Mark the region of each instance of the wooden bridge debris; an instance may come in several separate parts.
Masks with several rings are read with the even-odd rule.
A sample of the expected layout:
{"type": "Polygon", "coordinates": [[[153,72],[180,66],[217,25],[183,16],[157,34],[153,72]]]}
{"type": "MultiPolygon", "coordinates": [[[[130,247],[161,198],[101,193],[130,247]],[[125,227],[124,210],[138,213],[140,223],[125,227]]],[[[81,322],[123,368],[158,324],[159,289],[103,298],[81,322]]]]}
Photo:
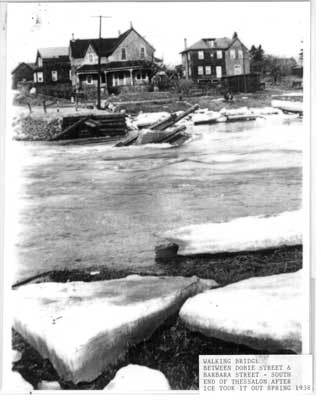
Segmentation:
{"type": "Polygon", "coordinates": [[[162,120],[155,123],[148,128],[141,131],[137,131],[129,136],[124,140],[119,142],[115,145],[116,147],[129,146],[135,144],[140,145],[152,143],[158,143],[181,144],[190,137],[184,132],[187,128],[183,125],[169,129],[169,128],[173,127],[176,123],[195,111],[199,108],[199,105],[194,105],[179,115],[175,114],[171,114],[168,118],[162,120]]]}
{"type": "Polygon", "coordinates": [[[121,136],[127,134],[126,115],[122,113],[112,113],[110,114],[106,114],[100,115],[92,114],[84,116],[68,116],[63,118],[62,125],[62,131],[50,140],[64,140],[88,138],[110,137],[115,136],[121,136]]]}

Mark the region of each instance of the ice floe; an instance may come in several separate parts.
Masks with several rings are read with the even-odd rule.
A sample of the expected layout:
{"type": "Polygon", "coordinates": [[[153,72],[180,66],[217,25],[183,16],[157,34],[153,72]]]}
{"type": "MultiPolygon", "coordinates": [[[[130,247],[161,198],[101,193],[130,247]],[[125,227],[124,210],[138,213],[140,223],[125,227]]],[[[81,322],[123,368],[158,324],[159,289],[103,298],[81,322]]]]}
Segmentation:
{"type": "Polygon", "coordinates": [[[138,114],[134,121],[135,125],[141,128],[147,127],[155,123],[165,119],[169,117],[170,116],[170,112],[153,112],[151,113],[142,113],[138,114]]]}
{"type": "Polygon", "coordinates": [[[303,275],[301,270],[297,272],[263,277],[252,278],[220,288],[202,293],[186,301],[179,314],[181,319],[190,330],[200,332],[207,336],[217,338],[229,342],[246,345],[254,349],[270,351],[289,350],[297,353],[301,353],[301,324],[304,320],[304,315],[308,316],[308,310],[303,311],[302,283],[303,275]]]}
{"type": "Polygon", "coordinates": [[[14,302],[14,328],[45,358],[49,359],[61,377],[66,381],[70,380],[76,383],[83,381],[91,381],[101,374],[106,366],[116,362],[129,346],[148,338],[169,316],[177,312],[187,298],[209,288],[217,286],[216,281],[205,281],[198,278],[141,276],[133,275],[122,279],[91,282],[79,282],[31,284],[23,286],[13,292],[14,302]]]}
{"type": "Polygon", "coordinates": [[[55,381],[41,381],[37,386],[37,390],[61,390],[61,386],[60,386],[59,382],[55,381]]]}
{"type": "Polygon", "coordinates": [[[228,222],[218,223],[208,223],[196,225],[192,225],[165,232],[162,236],[172,242],[179,246],[178,255],[211,254],[229,252],[252,251],[278,247],[287,245],[288,246],[298,245],[302,243],[302,235],[303,223],[301,211],[292,211],[269,217],[259,216],[253,216],[235,219],[228,222]]]}
{"type": "Polygon", "coordinates": [[[150,391],[154,392],[159,391],[166,391],[171,389],[168,381],[164,374],[160,371],[143,366],[130,364],[125,367],[121,368],[116,374],[114,378],[103,390],[110,391],[127,393],[142,392],[146,392],[150,391]]]}
{"type": "Polygon", "coordinates": [[[276,100],[272,100],[271,104],[273,106],[272,107],[281,109],[283,111],[288,112],[303,113],[303,102],[296,101],[276,100]]]}

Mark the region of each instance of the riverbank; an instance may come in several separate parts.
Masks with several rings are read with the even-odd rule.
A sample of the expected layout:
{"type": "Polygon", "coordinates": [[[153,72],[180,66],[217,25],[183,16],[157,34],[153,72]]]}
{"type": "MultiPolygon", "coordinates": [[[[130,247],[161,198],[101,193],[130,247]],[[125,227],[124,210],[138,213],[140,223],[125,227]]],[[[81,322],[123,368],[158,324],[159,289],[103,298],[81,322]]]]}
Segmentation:
{"type": "MultiPolygon", "coordinates": [[[[89,137],[96,137],[123,135],[129,130],[137,128],[135,124],[135,120],[143,115],[150,113],[156,115],[176,113],[182,113],[195,106],[206,112],[221,112],[223,116],[230,111],[237,110],[244,113],[264,114],[264,110],[268,109],[272,110],[271,105],[279,97],[285,97],[294,101],[299,101],[302,105],[302,91],[295,92],[271,91],[266,91],[251,93],[244,95],[239,94],[234,96],[232,101],[227,102],[221,97],[210,96],[190,97],[183,99],[179,99],[173,94],[163,99],[156,98],[152,99],[137,98],[135,101],[125,101],[112,103],[115,110],[122,111],[116,115],[120,115],[121,121],[115,122],[116,114],[103,110],[99,110],[80,108],[76,110],[67,107],[56,112],[52,111],[45,113],[40,108],[30,114],[25,111],[20,113],[14,118],[12,123],[15,133],[14,139],[25,141],[49,141],[61,136],[61,132],[67,127],[66,121],[69,120],[74,122],[82,118],[90,120],[83,123],[89,125],[84,129],[83,125],[74,129],[70,139],[74,136],[78,138],[89,137]],[[108,125],[106,131],[105,127],[101,133],[100,123],[92,120],[105,118],[113,119],[108,125]]],[[[70,133],[68,133],[65,139],[69,139],[70,133]]]]}
{"type": "Polygon", "coordinates": [[[140,98],[138,95],[138,98],[134,100],[123,100],[118,102],[116,98],[114,103],[119,109],[123,109],[128,113],[135,115],[141,112],[160,112],[164,111],[171,112],[184,111],[189,107],[196,104],[199,104],[200,108],[206,108],[211,111],[219,111],[223,108],[230,109],[235,109],[243,107],[255,108],[271,107],[271,101],[277,96],[295,92],[301,94],[302,94],[302,90],[293,91],[293,89],[281,88],[271,88],[254,93],[241,93],[233,95],[233,100],[229,102],[225,102],[223,97],[220,95],[184,96],[180,96],[176,94],[162,98],[148,99],[140,98]]]}

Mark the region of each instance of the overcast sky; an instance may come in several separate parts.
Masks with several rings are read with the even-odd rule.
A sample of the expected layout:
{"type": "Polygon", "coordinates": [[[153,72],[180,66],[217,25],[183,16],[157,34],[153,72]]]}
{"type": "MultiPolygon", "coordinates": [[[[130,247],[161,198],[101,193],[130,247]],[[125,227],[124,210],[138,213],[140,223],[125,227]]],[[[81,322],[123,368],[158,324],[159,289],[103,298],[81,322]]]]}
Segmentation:
{"type": "Polygon", "coordinates": [[[156,48],[156,56],[163,57],[166,64],[177,64],[181,62],[179,52],[183,50],[185,37],[189,46],[203,37],[217,37],[226,36],[231,37],[234,31],[238,32],[239,37],[247,47],[261,44],[266,53],[297,58],[302,40],[307,40],[309,29],[309,2],[262,2],[240,3],[198,2],[186,3],[182,2],[134,3],[119,3],[105,2],[103,3],[62,3],[50,4],[46,3],[28,4],[14,3],[8,5],[8,68],[13,69],[19,61],[35,62],[36,50],[41,47],[68,46],[72,33],[78,38],[90,38],[98,36],[98,19],[90,16],[99,15],[111,16],[111,19],[104,19],[102,32],[104,37],[114,37],[129,28],[131,20],[135,29],[147,39],[156,48]]]}

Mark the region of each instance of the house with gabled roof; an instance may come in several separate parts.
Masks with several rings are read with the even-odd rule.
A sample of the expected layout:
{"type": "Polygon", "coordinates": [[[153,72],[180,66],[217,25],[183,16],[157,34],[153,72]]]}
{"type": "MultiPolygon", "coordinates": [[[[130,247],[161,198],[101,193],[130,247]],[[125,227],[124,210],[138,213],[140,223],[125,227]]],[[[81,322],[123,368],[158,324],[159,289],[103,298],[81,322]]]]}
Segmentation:
{"type": "Polygon", "coordinates": [[[20,62],[14,69],[11,73],[12,75],[12,89],[17,89],[19,84],[22,83],[29,82],[29,83],[33,82],[34,72],[37,66],[33,63],[20,62]]]}
{"type": "Polygon", "coordinates": [[[35,66],[34,73],[34,83],[40,86],[51,85],[51,86],[61,84],[71,84],[70,75],[70,66],[69,51],[68,47],[50,47],[48,48],[41,48],[37,50],[35,66]]]}
{"type": "Polygon", "coordinates": [[[75,88],[83,88],[94,87],[98,85],[98,55],[101,59],[100,72],[100,77],[101,87],[107,89],[110,93],[114,87],[120,87],[145,86],[149,84],[155,67],[154,48],[150,43],[131,26],[127,31],[114,38],[90,39],[71,39],[69,50],[70,48],[71,75],[72,83],[75,88]]]}
{"type": "Polygon", "coordinates": [[[232,38],[225,37],[219,38],[203,38],[192,45],[188,47],[185,39],[185,49],[181,52],[182,58],[182,63],[185,77],[199,83],[208,82],[212,83],[226,77],[248,74],[250,73],[250,67],[249,52],[247,48],[241,41],[235,32],[232,38]]]}

